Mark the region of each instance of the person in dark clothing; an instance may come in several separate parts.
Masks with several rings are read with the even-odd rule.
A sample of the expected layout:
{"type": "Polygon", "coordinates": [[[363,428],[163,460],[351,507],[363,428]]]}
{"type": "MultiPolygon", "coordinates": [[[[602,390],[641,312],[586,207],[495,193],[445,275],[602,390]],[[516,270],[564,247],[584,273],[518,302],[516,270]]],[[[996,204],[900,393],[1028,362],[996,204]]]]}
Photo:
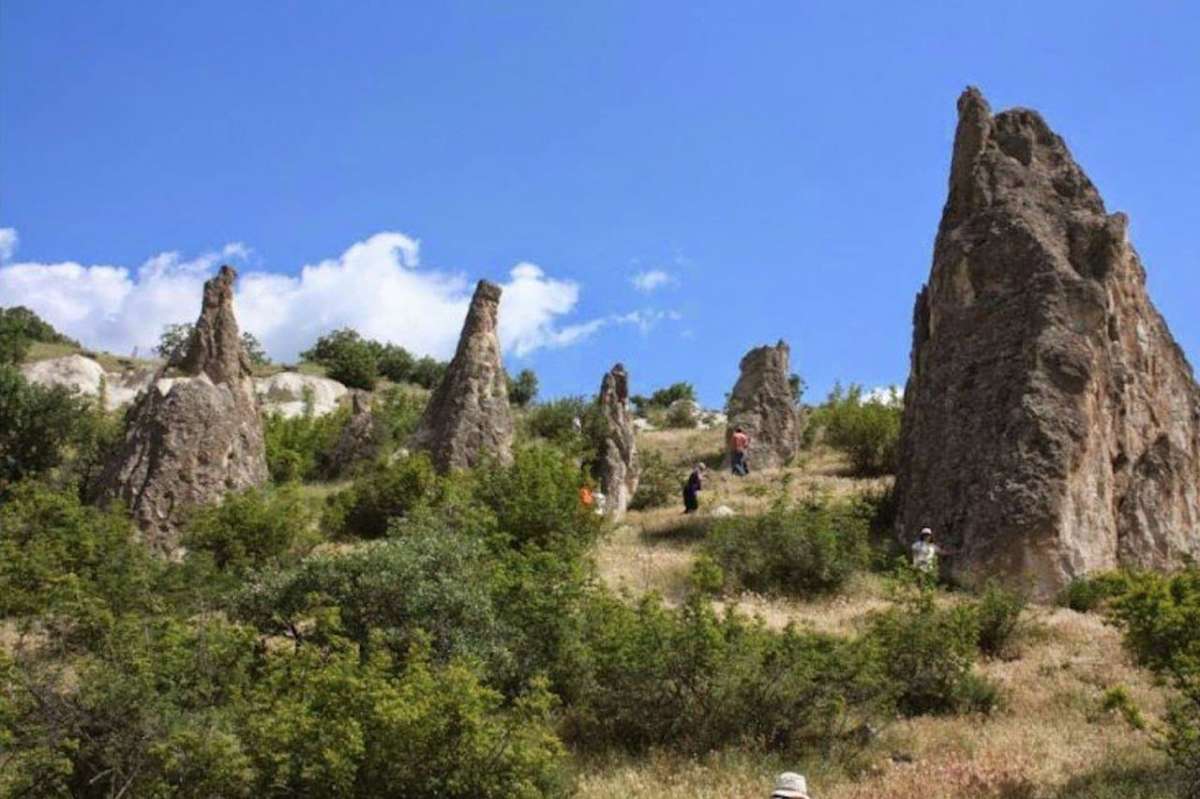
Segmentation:
{"type": "Polygon", "coordinates": [[[691,513],[696,512],[699,508],[698,493],[702,488],[702,476],[706,470],[706,466],[700,462],[692,471],[683,488],[683,496],[685,508],[685,513],[691,513]]]}

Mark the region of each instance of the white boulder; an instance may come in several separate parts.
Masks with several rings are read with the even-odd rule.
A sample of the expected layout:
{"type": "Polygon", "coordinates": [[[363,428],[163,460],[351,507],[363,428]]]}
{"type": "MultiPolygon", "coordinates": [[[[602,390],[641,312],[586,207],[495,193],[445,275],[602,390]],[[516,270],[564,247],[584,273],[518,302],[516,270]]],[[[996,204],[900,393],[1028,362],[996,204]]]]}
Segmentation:
{"type": "Polygon", "coordinates": [[[327,378],[293,372],[282,372],[269,377],[255,378],[255,390],[264,411],[278,413],[287,418],[303,415],[309,396],[311,400],[313,415],[317,417],[330,413],[337,408],[342,397],[347,394],[347,388],[339,382],[327,378]]]}

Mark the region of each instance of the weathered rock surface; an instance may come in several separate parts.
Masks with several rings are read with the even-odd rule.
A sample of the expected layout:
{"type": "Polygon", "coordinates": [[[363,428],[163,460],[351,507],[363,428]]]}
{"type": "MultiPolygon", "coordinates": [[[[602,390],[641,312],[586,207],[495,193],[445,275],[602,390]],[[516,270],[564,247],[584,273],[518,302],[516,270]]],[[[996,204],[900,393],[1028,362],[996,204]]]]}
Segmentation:
{"type": "Polygon", "coordinates": [[[372,411],[370,393],[355,389],[351,394],[352,415],[343,428],[336,444],[330,455],[326,471],[331,478],[348,474],[356,465],[376,459],[379,455],[386,436],[382,424],[372,411]]]}
{"type": "Polygon", "coordinates": [[[623,365],[618,363],[602,379],[598,400],[606,425],[606,435],[598,466],[600,487],[606,498],[605,513],[616,520],[623,517],[633,496],[636,492],[640,475],[640,468],[635,438],[635,430],[628,408],[628,375],[623,365]]]}
{"type": "Polygon", "coordinates": [[[302,415],[305,411],[307,402],[306,396],[311,398],[312,413],[314,417],[323,416],[337,409],[342,398],[346,396],[348,389],[340,382],[327,378],[293,372],[282,372],[271,376],[254,379],[254,386],[263,410],[290,418],[302,415]]]}
{"type": "Polygon", "coordinates": [[[150,546],[167,553],[176,548],[185,510],[193,506],[218,502],[226,492],[263,484],[268,478],[262,429],[248,359],[243,351],[232,305],[232,289],[236,274],[230,267],[222,267],[217,276],[206,282],[201,313],[189,344],[178,363],[165,368],[129,410],[126,436],[104,468],[97,482],[97,493],[103,501],[121,500],[129,507],[150,546]]]}
{"type": "Polygon", "coordinates": [[[107,372],[99,362],[78,353],[65,356],[28,363],[21,367],[22,374],[31,382],[48,387],[59,386],[74,390],[85,396],[96,397],[103,395],[106,410],[114,410],[129,404],[134,400],[139,392],[147,387],[155,374],[153,369],[131,369],[120,372],[107,372]]]}
{"type": "Polygon", "coordinates": [[[781,340],[774,346],[763,346],[750,350],[740,361],[740,376],[731,393],[727,405],[727,426],[726,441],[730,442],[735,429],[740,426],[750,437],[748,460],[751,468],[770,468],[783,466],[796,454],[800,443],[800,428],[797,409],[790,384],[790,348],[781,340]]]}
{"type": "Polygon", "coordinates": [[[490,455],[505,463],[511,461],[513,426],[497,333],[500,287],[488,281],[480,281],[475,290],[455,354],[442,381],[432,395],[409,446],[429,452],[436,467],[441,471],[473,467],[490,455]]]}
{"type": "Polygon", "coordinates": [[[1187,361],[1147,296],[1144,269],[1126,237],[1126,216],[1108,213],[1095,187],[1075,163],[1062,139],[1032,110],[1014,109],[993,116],[980,92],[969,88],[958,100],[959,117],[946,204],[937,236],[929,282],[917,296],[910,377],[906,392],[897,487],[899,535],[910,541],[922,526],[932,526],[941,542],[962,551],[949,562],[958,577],[971,581],[994,575],[1025,584],[1046,597],[1081,573],[1122,565],[1163,569],[1200,552],[1200,396],[1187,361]]]}

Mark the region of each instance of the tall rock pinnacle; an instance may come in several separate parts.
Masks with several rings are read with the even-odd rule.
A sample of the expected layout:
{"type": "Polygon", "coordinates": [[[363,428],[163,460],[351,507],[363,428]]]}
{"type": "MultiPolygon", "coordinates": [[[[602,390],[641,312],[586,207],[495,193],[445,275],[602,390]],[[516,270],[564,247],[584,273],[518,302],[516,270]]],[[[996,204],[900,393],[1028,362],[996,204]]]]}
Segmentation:
{"type": "Polygon", "coordinates": [[[473,296],[455,354],[442,381],[432,395],[417,430],[411,440],[411,446],[428,451],[436,467],[441,471],[472,467],[489,455],[505,462],[510,462],[513,430],[506,379],[502,365],[497,329],[501,287],[488,281],[479,281],[473,296]]]}
{"type": "Polygon", "coordinates": [[[1035,111],[1014,109],[993,116],[979,91],[971,87],[960,96],[948,196],[935,244],[931,274],[916,300],[910,376],[906,392],[897,482],[898,534],[910,541],[922,526],[931,526],[942,543],[961,551],[951,561],[953,572],[969,581],[998,575],[1048,596],[1079,574],[1122,566],[1164,568],[1200,552],[1200,395],[1189,364],[1147,296],[1143,266],[1126,237],[1126,216],[1106,213],[1102,198],[1062,142],[1035,111]]]}
{"type": "Polygon", "coordinates": [[[750,467],[769,468],[784,466],[796,454],[800,443],[800,429],[797,409],[790,383],[790,348],[782,339],[774,346],[761,346],[747,352],[740,362],[740,374],[727,402],[728,427],[726,441],[730,442],[736,428],[740,427],[751,437],[748,458],[750,467]]]}
{"type": "Polygon", "coordinates": [[[605,496],[606,513],[614,519],[623,517],[639,483],[640,469],[634,430],[627,406],[628,398],[628,375],[623,365],[618,363],[602,379],[598,401],[605,422],[606,432],[598,467],[601,489],[605,496]]]}
{"type": "Polygon", "coordinates": [[[187,508],[218,502],[226,492],[263,484],[268,478],[262,427],[248,359],[242,348],[232,305],[232,288],[237,272],[224,265],[216,276],[205,283],[202,309],[185,353],[163,369],[128,412],[126,436],[104,467],[95,487],[101,501],[119,499],[128,506],[151,546],[167,554],[175,548],[187,508]]]}

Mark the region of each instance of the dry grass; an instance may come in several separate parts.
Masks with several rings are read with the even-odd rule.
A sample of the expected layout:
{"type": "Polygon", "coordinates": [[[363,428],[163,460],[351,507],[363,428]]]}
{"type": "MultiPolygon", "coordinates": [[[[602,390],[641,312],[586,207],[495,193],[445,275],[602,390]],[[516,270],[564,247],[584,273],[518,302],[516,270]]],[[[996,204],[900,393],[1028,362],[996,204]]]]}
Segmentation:
{"type": "MultiPolygon", "coordinates": [[[[980,671],[1002,687],[1003,709],[992,716],[926,717],[894,720],[867,749],[849,762],[835,757],[783,763],[775,756],[732,751],[696,759],[664,752],[640,759],[617,757],[582,763],[578,796],[590,799],[684,796],[703,799],[768,797],[774,775],[787,768],[804,772],[818,799],[956,799],[972,797],[1003,799],[1154,799],[1180,795],[1162,755],[1152,747],[1150,733],[1132,730],[1119,716],[1100,710],[1104,690],[1123,684],[1153,729],[1163,716],[1166,694],[1147,673],[1133,666],[1121,647],[1118,633],[1098,617],[1058,608],[1035,607],[1028,612],[1032,628],[1015,660],[982,661],[980,671]]],[[[743,480],[719,473],[708,478],[700,516],[684,518],[675,507],[629,514],[624,525],[612,533],[599,552],[599,572],[608,584],[637,594],[655,590],[674,603],[681,599],[697,542],[703,537],[713,507],[724,504],[743,514],[757,512],[782,490],[797,497],[815,489],[835,496],[886,487],[886,480],[860,481],[847,476],[843,460],[823,450],[788,469],[756,473],[743,480]]],[[[838,596],[803,601],[746,595],[730,601],[776,628],[792,623],[822,632],[845,633],[855,630],[865,615],[887,604],[885,581],[875,575],[860,575],[838,596]]],[[[720,432],[663,431],[641,435],[643,448],[658,449],[681,466],[720,441],[720,432]]]]}

